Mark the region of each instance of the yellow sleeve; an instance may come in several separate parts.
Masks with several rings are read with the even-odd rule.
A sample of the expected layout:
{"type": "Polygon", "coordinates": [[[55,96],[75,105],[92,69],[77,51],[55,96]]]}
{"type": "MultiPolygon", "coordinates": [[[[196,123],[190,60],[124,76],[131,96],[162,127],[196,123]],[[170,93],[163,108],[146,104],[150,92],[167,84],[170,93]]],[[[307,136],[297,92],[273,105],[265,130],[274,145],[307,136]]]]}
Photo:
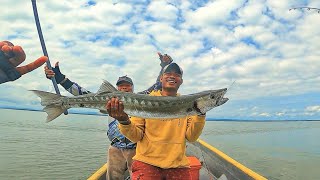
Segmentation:
{"type": "Polygon", "coordinates": [[[129,125],[125,125],[119,124],[118,126],[121,133],[129,139],[129,140],[133,142],[137,142],[141,140],[142,140],[144,134],[145,126],[145,119],[141,118],[134,117],[130,117],[130,119],[131,123],[129,125]]]}
{"type": "Polygon", "coordinates": [[[198,116],[197,115],[193,116],[187,117],[187,124],[186,139],[190,142],[194,142],[198,139],[202,132],[203,128],[205,124],[205,116],[198,116]]]}

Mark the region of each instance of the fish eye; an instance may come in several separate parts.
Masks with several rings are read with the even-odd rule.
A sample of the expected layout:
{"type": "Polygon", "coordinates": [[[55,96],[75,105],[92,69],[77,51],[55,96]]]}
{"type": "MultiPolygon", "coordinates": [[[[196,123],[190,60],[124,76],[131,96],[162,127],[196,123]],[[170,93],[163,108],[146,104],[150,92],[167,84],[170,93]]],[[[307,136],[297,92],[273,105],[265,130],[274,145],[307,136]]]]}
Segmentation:
{"type": "Polygon", "coordinates": [[[210,98],[213,99],[215,99],[215,95],[214,94],[210,94],[210,98]]]}

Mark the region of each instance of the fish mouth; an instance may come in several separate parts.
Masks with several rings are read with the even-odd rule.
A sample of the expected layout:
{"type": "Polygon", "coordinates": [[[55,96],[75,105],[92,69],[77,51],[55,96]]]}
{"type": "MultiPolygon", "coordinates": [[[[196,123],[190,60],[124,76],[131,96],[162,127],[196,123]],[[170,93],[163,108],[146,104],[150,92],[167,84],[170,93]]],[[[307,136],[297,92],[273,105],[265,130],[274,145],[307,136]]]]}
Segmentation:
{"type": "Polygon", "coordinates": [[[220,106],[226,103],[229,99],[230,98],[221,97],[221,99],[217,102],[217,106],[220,106]]]}
{"type": "Polygon", "coordinates": [[[193,105],[193,107],[197,113],[198,112],[200,114],[204,114],[200,109],[199,107],[198,109],[198,105],[196,100],[193,105]]]}

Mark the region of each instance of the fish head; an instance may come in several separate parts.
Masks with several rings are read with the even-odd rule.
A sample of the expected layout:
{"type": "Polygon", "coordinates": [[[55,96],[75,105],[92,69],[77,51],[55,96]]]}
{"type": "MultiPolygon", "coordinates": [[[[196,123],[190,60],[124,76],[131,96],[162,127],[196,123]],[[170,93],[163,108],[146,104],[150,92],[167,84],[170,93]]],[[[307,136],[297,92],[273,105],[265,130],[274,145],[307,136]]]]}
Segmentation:
{"type": "Polygon", "coordinates": [[[197,98],[194,103],[194,109],[199,113],[203,114],[207,112],[215,107],[219,106],[227,102],[229,99],[223,97],[227,90],[227,88],[223,89],[206,91],[203,94],[203,95],[197,98]]]}

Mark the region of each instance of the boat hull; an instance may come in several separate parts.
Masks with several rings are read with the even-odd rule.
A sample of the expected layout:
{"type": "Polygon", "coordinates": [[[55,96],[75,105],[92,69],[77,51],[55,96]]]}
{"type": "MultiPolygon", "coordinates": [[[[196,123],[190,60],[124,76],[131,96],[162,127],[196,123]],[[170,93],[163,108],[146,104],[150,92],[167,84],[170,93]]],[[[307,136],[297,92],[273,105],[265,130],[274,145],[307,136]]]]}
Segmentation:
{"type": "MultiPolygon", "coordinates": [[[[199,179],[202,180],[210,179],[210,180],[214,179],[223,180],[266,180],[266,178],[262,176],[241,164],[225,154],[207,143],[199,139],[194,143],[187,143],[187,147],[186,156],[193,156],[198,158],[202,165],[199,174],[199,179]]],[[[107,164],[105,164],[97,171],[93,175],[88,178],[88,180],[106,180],[107,164]]]]}

